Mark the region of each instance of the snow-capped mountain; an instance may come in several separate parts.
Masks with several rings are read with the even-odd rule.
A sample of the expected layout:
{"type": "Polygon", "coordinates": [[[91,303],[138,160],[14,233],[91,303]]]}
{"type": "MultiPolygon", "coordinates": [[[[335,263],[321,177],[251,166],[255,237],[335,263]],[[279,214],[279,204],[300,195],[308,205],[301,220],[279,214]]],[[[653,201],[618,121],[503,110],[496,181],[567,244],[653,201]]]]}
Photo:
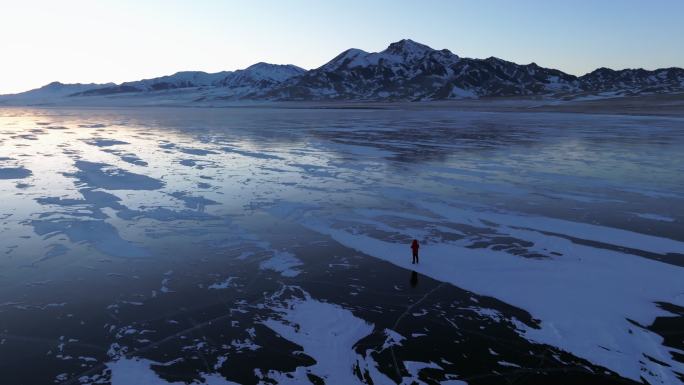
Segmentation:
{"type": "Polygon", "coordinates": [[[339,100],[416,101],[508,96],[533,96],[564,97],[576,95],[599,94],[614,96],[627,96],[648,93],[684,92],[684,68],[665,68],[652,71],[641,69],[614,70],[601,68],[579,77],[554,69],[541,67],[534,63],[522,65],[492,57],[485,59],[462,58],[446,49],[437,50],[409,39],[405,39],[391,44],[382,52],[368,52],[358,49],[348,49],[320,67],[308,71],[293,65],[279,65],[260,62],[242,70],[211,73],[196,71],[179,72],[172,75],[117,84],[63,84],[55,82],[41,88],[20,94],[0,96],[0,103],[30,103],[40,96],[41,100],[51,99],[55,103],[96,96],[121,99],[134,96],[133,104],[158,98],[162,101],[185,102],[221,100],[339,100]]]}
{"type": "Polygon", "coordinates": [[[238,70],[231,73],[215,84],[216,85],[226,87],[251,87],[264,88],[271,87],[293,77],[300,75],[307,71],[299,67],[292,65],[278,65],[261,62],[253,65],[242,70],[238,70]]]}
{"type": "Polygon", "coordinates": [[[234,71],[214,85],[222,88],[213,92],[208,98],[229,99],[259,99],[286,80],[301,75],[307,71],[294,65],[278,65],[261,62],[253,65],[245,69],[234,71]]]}
{"type": "Polygon", "coordinates": [[[452,67],[462,59],[447,50],[434,50],[427,46],[408,40],[403,40],[392,44],[384,51],[377,53],[370,53],[357,49],[347,50],[319,68],[309,71],[303,75],[289,80],[274,89],[269,96],[276,99],[359,99],[363,100],[376,99],[406,99],[410,94],[410,99],[430,99],[445,86],[446,80],[454,76],[452,67]]]}
{"type": "MultiPolygon", "coordinates": [[[[621,83],[583,82],[583,76],[579,78],[554,69],[543,68],[534,63],[521,65],[493,57],[482,59],[461,58],[447,50],[435,50],[425,45],[406,39],[392,44],[383,52],[371,53],[356,49],[347,50],[322,66],[290,80],[275,88],[269,96],[275,99],[306,100],[313,99],[394,100],[432,100],[506,96],[548,95],[610,90],[621,87],[621,83]],[[587,88],[588,84],[596,84],[595,88],[587,88]]],[[[670,79],[665,74],[654,79],[670,79]]],[[[675,86],[667,90],[677,90],[675,86]]]]}

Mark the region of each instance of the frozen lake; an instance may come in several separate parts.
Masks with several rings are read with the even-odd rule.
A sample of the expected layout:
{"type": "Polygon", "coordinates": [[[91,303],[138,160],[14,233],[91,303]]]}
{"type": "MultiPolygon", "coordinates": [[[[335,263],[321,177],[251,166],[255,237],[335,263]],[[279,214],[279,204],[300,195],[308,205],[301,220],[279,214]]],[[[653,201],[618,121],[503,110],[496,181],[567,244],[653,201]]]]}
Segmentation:
{"type": "Polygon", "coordinates": [[[596,384],[629,383],[672,384],[684,382],[684,119],[675,117],[427,110],[260,108],[0,109],[0,382],[4,384],[336,384],[505,384],[596,384]],[[422,242],[420,263],[412,266],[409,245],[414,237],[422,242]]]}

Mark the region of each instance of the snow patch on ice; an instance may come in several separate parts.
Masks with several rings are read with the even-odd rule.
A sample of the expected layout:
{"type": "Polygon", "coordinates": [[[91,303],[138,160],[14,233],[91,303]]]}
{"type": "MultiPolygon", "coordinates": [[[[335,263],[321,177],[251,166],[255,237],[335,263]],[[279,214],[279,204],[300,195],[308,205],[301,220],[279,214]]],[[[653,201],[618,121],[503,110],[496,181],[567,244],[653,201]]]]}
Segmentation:
{"type": "MultiPolygon", "coordinates": [[[[158,376],[151,367],[153,366],[165,366],[170,364],[160,363],[146,359],[134,357],[130,358],[123,357],[105,364],[111,373],[111,385],[185,385],[188,383],[182,382],[168,382],[158,376]]],[[[227,380],[217,373],[203,374],[201,381],[194,381],[190,384],[221,385],[240,385],[227,380]]]]}
{"type": "Polygon", "coordinates": [[[222,289],[226,289],[234,285],[231,282],[238,278],[234,277],[229,277],[224,280],[220,282],[214,283],[208,286],[208,289],[215,289],[217,290],[222,289]]]}
{"type": "MultiPolygon", "coordinates": [[[[361,319],[354,316],[352,312],[337,305],[318,301],[310,297],[308,293],[304,293],[304,299],[297,298],[286,301],[283,306],[275,309],[280,315],[280,319],[268,319],[262,323],[286,339],[302,347],[305,353],[315,359],[316,363],[306,368],[300,367],[293,373],[289,373],[290,377],[282,373],[268,373],[281,384],[290,384],[307,383],[306,373],[311,373],[324,379],[326,384],[361,384],[359,380],[354,374],[353,369],[358,360],[362,359],[354,350],[355,344],[373,331],[373,325],[361,319]]],[[[379,383],[385,383],[378,378],[379,383]]]]}
{"type": "Polygon", "coordinates": [[[294,268],[303,264],[302,262],[291,253],[280,251],[276,251],[272,257],[265,261],[261,262],[260,268],[264,270],[272,270],[278,272],[283,276],[288,277],[294,277],[300,274],[300,270],[294,268]]]}
{"type": "Polygon", "coordinates": [[[406,340],[404,339],[406,338],[397,332],[390,329],[385,329],[384,332],[386,336],[386,339],[384,343],[382,348],[383,350],[393,346],[401,346],[402,344],[402,340],[406,340]]]}
{"type": "Polygon", "coordinates": [[[111,373],[111,385],[130,385],[134,384],[157,385],[183,385],[182,381],[170,383],[162,379],[151,369],[151,365],[157,365],[158,363],[149,360],[138,358],[122,358],[115,361],[108,363],[107,366],[111,373]]]}
{"type": "Polygon", "coordinates": [[[401,385],[410,385],[418,383],[419,384],[425,384],[424,382],[419,380],[419,373],[423,370],[429,368],[434,369],[443,370],[443,368],[437,364],[432,362],[427,363],[423,362],[409,361],[403,361],[404,366],[411,376],[407,378],[405,376],[403,379],[401,385]]]}

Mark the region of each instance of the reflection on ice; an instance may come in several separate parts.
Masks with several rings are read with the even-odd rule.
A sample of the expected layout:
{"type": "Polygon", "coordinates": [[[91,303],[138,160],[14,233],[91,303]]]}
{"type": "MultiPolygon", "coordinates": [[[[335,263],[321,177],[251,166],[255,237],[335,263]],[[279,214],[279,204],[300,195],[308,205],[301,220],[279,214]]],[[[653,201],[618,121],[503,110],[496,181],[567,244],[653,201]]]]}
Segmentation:
{"type": "Polygon", "coordinates": [[[10,167],[6,168],[0,168],[0,179],[22,179],[28,177],[32,174],[31,171],[22,167],[10,167]]]}
{"type": "Polygon", "coordinates": [[[102,188],[108,190],[153,190],[160,189],[164,184],[162,181],[114,167],[107,164],[77,160],[74,165],[79,171],[73,174],[65,174],[68,176],[72,176],[78,179],[80,184],[86,186],[94,188],[102,188]]]}
{"type": "MultiPolygon", "coordinates": [[[[56,234],[65,234],[71,243],[81,243],[85,242],[100,252],[108,255],[120,257],[141,257],[148,254],[143,249],[121,238],[115,227],[110,224],[103,221],[97,221],[76,218],[72,219],[49,220],[36,220],[31,222],[37,235],[41,235],[46,240],[56,234]]],[[[44,258],[48,257],[54,253],[54,248],[46,253],[44,258]]]]}

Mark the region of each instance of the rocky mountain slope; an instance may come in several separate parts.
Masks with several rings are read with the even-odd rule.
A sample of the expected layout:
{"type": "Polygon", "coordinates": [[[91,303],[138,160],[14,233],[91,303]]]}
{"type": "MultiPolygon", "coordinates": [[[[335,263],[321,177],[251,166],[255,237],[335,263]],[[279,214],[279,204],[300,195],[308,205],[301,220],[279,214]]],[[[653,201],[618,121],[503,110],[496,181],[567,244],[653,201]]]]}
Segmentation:
{"type": "Polygon", "coordinates": [[[626,69],[617,71],[606,68],[600,68],[579,78],[581,88],[586,91],[611,92],[621,92],[629,94],[635,94],[647,92],[655,92],[659,93],[674,92],[681,92],[684,87],[684,69],[672,67],[649,71],[642,69],[626,69]]]}
{"type": "Polygon", "coordinates": [[[648,71],[642,69],[615,71],[603,68],[580,77],[570,75],[558,70],[541,67],[534,63],[521,65],[493,57],[482,59],[461,58],[447,50],[436,50],[410,40],[403,40],[392,44],[383,52],[371,53],[356,49],[347,50],[322,66],[290,80],[273,89],[267,96],[274,99],[305,100],[335,99],[356,100],[434,100],[504,96],[561,95],[588,93],[638,94],[648,92],[673,92],[684,91],[684,69],[671,68],[648,71]]]}
{"type": "Polygon", "coordinates": [[[353,49],[344,52],[326,64],[284,84],[273,90],[270,96],[279,99],[318,99],[325,98],[375,100],[380,99],[403,100],[427,100],[461,98],[467,97],[525,95],[576,90],[578,85],[576,78],[556,70],[545,69],[532,64],[522,66],[493,57],[485,60],[461,58],[447,50],[434,50],[427,46],[408,40],[404,40],[391,44],[384,52],[370,53],[353,49]]]}

